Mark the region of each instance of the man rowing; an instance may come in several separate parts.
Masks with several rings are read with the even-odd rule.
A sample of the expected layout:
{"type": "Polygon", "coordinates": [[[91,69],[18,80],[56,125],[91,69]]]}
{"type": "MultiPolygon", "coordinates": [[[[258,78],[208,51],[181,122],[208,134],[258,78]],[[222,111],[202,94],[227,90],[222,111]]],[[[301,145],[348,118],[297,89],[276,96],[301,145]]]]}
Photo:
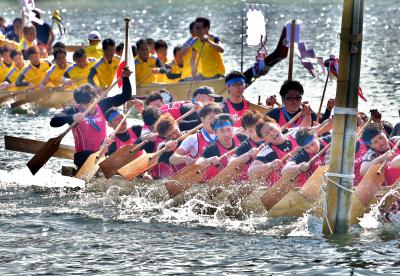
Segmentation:
{"type": "Polygon", "coordinates": [[[66,56],[67,52],[63,49],[56,49],[53,54],[55,62],[55,63],[47,72],[45,76],[45,77],[41,83],[40,88],[43,89],[47,86],[50,87],[58,87],[62,85],[64,81],[64,75],[66,71],[69,64],[67,61],[66,56]]]}
{"type": "Polygon", "coordinates": [[[96,64],[97,60],[91,57],[88,58],[83,48],[80,48],[73,53],[73,60],[75,63],[69,66],[64,74],[64,77],[74,82],[77,87],[83,84],[87,83],[87,80],[93,66],[96,64]]]}
{"type": "Polygon", "coordinates": [[[154,56],[150,55],[150,49],[148,43],[145,39],[141,39],[136,42],[136,44],[138,55],[135,61],[135,67],[136,79],[137,85],[147,84],[156,82],[158,74],[162,73],[166,73],[166,69],[165,66],[160,59],[154,56]]]}
{"type": "Polygon", "coordinates": [[[90,73],[88,77],[88,81],[91,85],[100,87],[101,88],[105,88],[111,85],[112,82],[119,65],[120,60],[115,54],[115,43],[113,39],[108,38],[104,40],[103,39],[102,44],[103,56],[91,69],[90,73]],[[96,85],[95,78],[97,78],[98,85],[96,85]]]}
{"type": "Polygon", "coordinates": [[[99,101],[95,108],[92,109],[87,116],[83,116],[83,113],[95,99],[96,95],[94,87],[88,84],[82,86],[74,91],[74,99],[76,104],[68,107],[51,119],[50,124],[53,127],[59,127],[68,124],[70,125],[75,122],[80,122],[77,126],[72,129],[75,145],[74,163],[79,169],[84,163],[89,156],[89,155],[99,150],[103,142],[106,138],[106,119],[104,115],[108,109],[122,105],[131,98],[132,90],[129,78],[131,73],[127,67],[125,67],[122,73],[123,81],[122,93],[112,97],[105,98],[99,101]]]}
{"type": "Polygon", "coordinates": [[[14,65],[5,78],[5,82],[2,86],[3,89],[7,89],[11,92],[12,91],[16,91],[20,89],[22,90],[22,88],[17,88],[15,85],[19,75],[20,75],[25,66],[25,62],[23,58],[22,52],[18,51],[14,49],[14,50],[11,51],[10,57],[12,58],[14,65]]]}

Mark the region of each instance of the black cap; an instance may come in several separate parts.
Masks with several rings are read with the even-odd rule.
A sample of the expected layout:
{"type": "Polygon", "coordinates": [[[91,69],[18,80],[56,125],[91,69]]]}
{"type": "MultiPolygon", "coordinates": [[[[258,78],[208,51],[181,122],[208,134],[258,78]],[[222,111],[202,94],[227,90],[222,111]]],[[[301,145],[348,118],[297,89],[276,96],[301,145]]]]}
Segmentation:
{"type": "Polygon", "coordinates": [[[216,94],[213,88],[208,86],[204,86],[197,88],[193,93],[193,98],[194,98],[198,95],[207,95],[214,98],[216,102],[221,102],[223,101],[223,97],[220,95],[216,94]]]}

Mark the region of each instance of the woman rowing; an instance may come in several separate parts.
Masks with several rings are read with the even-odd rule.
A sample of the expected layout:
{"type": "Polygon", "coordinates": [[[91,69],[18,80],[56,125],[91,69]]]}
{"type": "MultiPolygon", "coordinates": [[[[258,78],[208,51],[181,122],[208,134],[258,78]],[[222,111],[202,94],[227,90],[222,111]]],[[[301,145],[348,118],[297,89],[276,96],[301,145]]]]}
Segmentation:
{"type": "Polygon", "coordinates": [[[204,175],[204,181],[208,181],[218,174],[224,167],[228,164],[229,158],[225,156],[221,159],[220,157],[239,146],[239,144],[247,140],[249,138],[245,135],[241,134],[234,134],[233,130],[233,126],[234,122],[230,115],[224,113],[216,116],[212,122],[212,127],[216,135],[217,139],[214,143],[208,146],[204,151],[202,155],[197,161],[196,163],[202,166],[208,167],[208,168],[204,175]]]}
{"type": "Polygon", "coordinates": [[[116,107],[122,105],[131,98],[132,91],[129,77],[131,73],[128,67],[125,67],[122,73],[123,81],[122,93],[112,97],[101,99],[95,107],[90,111],[88,115],[83,116],[83,113],[91,104],[95,100],[96,96],[95,88],[90,85],[84,85],[78,88],[74,92],[74,99],[76,104],[68,107],[51,119],[50,124],[53,127],[58,127],[75,122],[80,122],[77,126],[72,129],[75,145],[74,164],[79,168],[81,167],[89,156],[91,154],[98,151],[103,142],[106,137],[106,120],[104,116],[105,112],[112,107],[116,107]]]}

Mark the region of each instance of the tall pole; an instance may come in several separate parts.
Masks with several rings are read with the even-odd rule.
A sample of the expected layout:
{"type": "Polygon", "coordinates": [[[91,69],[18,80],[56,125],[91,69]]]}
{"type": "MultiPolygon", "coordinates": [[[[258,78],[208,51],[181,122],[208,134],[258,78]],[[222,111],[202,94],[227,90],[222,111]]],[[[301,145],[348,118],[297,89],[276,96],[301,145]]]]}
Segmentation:
{"type": "Polygon", "coordinates": [[[361,63],[362,35],[363,23],[364,0],[344,0],[342,19],[342,25],[340,37],[341,41],[340,46],[340,66],[337,84],[335,116],[334,117],[332,141],[328,173],[326,202],[327,208],[326,217],[324,215],[323,234],[346,234],[350,226],[351,208],[351,198],[352,180],[349,176],[353,175],[356,137],[356,114],[358,103],[358,91],[361,63]],[[339,187],[334,183],[337,183],[345,189],[339,187]]]}
{"type": "Polygon", "coordinates": [[[293,78],[293,72],[294,54],[294,48],[296,29],[296,21],[294,18],[291,23],[291,33],[290,44],[289,63],[288,76],[288,80],[292,80],[293,78]]]}
{"type": "Polygon", "coordinates": [[[244,23],[245,19],[244,16],[246,8],[245,4],[242,5],[241,18],[242,22],[241,23],[241,71],[243,74],[244,60],[244,27],[245,29],[244,23]]]}

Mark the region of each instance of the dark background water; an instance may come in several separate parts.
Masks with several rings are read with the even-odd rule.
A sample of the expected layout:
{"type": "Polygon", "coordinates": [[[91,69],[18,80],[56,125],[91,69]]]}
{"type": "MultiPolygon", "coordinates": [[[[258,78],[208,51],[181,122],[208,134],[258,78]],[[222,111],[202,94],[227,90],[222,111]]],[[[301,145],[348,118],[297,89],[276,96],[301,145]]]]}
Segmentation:
{"type": "MultiPolygon", "coordinates": [[[[137,195],[126,196],[113,203],[103,193],[88,193],[65,191],[46,191],[34,189],[31,184],[39,186],[76,183],[75,179],[61,178],[57,171],[68,161],[52,159],[36,177],[30,177],[25,166],[31,155],[5,151],[3,139],[0,139],[0,274],[239,274],[357,275],[376,274],[393,275],[399,273],[399,224],[385,225],[376,222],[374,217],[364,219],[362,226],[355,226],[349,235],[329,240],[321,234],[321,220],[308,216],[295,220],[272,220],[265,218],[252,218],[240,221],[218,216],[196,215],[191,204],[175,209],[168,208],[161,204],[137,195]]],[[[36,1],[37,6],[45,10],[63,9],[63,15],[69,34],[64,40],[67,44],[84,42],[88,32],[98,29],[104,37],[113,37],[118,43],[123,41],[123,18],[128,15],[134,20],[130,33],[133,42],[142,37],[164,38],[171,47],[187,39],[187,26],[196,16],[205,15],[212,19],[212,32],[219,35],[225,47],[224,59],[228,70],[240,69],[240,15],[241,1],[91,1],[36,1]]],[[[385,118],[395,123],[397,119],[400,68],[398,42],[400,35],[399,0],[366,1],[361,83],[368,102],[360,104],[360,110],[367,111],[373,107],[380,108],[385,118]]],[[[267,32],[269,51],[275,47],[282,27],[286,21],[295,18],[302,20],[302,39],[310,47],[314,47],[318,55],[327,56],[340,51],[337,35],[340,30],[342,1],[301,1],[269,1],[267,32]]],[[[57,135],[61,130],[49,128],[49,121],[54,111],[33,112],[25,115],[11,114],[7,108],[1,108],[0,135],[11,135],[45,139],[57,135]]],[[[283,61],[271,70],[270,74],[260,79],[245,93],[253,101],[260,95],[264,98],[278,91],[287,74],[287,61],[283,61]]],[[[317,110],[324,78],[312,79],[296,60],[294,74],[305,86],[307,98],[317,110]]],[[[0,1],[0,13],[10,22],[18,12],[17,1],[4,1],[0,1]]],[[[245,47],[245,67],[253,65],[256,48],[245,47]]],[[[328,88],[328,97],[334,97],[336,85],[333,81],[328,88]]],[[[63,142],[72,145],[72,136],[68,135],[63,142]]]]}

